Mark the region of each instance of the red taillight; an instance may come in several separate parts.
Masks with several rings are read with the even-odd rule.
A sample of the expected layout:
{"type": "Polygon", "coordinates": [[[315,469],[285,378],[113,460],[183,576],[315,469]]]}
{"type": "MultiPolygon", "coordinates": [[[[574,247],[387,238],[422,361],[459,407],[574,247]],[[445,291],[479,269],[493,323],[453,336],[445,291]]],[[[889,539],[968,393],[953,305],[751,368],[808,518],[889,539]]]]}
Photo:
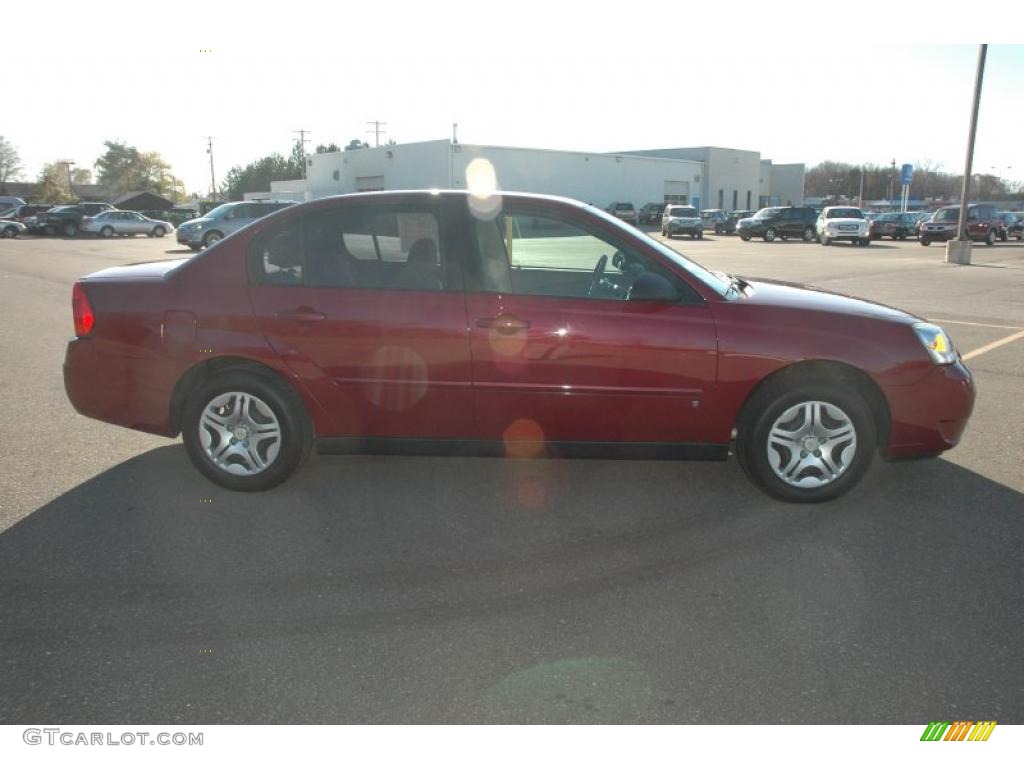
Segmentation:
{"type": "Polygon", "coordinates": [[[72,303],[74,323],[76,336],[83,337],[90,334],[95,323],[95,316],[86,294],[80,282],[76,282],[73,288],[72,303]]]}

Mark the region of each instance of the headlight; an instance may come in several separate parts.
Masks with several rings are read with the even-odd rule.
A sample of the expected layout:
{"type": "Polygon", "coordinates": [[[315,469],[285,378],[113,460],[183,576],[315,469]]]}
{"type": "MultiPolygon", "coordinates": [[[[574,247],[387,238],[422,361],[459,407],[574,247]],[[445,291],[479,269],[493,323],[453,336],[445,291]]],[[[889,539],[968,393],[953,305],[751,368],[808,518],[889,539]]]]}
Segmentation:
{"type": "Polygon", "coordinates": [[[928,323],[916,323],[913,327],[914,331],[923,345],[937,364],[948,364],[956,361],[958,354],[949,337],[941,327],[928,323]]]}

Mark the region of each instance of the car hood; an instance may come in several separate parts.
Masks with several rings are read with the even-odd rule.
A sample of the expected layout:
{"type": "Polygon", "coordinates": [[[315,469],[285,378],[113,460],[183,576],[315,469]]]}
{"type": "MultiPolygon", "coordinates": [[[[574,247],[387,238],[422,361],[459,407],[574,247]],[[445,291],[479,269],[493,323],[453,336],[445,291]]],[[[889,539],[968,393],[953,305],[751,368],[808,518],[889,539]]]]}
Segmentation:
{"type": "Polygon", "coordinates": [[[144,280],[161,280],[170,272],[188,261],[188,258],[180,259],[146,262],[107,268],[90,274],[81,279],[88,281],[121,281],[144,280]]]}
{"type": "Polygon", "coordinates": [[[790,309],[865,317],[873,319],[906,324],[921,322],[921,318],[904,311],[878,303],[824,290],[811,286],[760,278],[743,278],[754,290],[743,300],[752,304],[790,309]]]}

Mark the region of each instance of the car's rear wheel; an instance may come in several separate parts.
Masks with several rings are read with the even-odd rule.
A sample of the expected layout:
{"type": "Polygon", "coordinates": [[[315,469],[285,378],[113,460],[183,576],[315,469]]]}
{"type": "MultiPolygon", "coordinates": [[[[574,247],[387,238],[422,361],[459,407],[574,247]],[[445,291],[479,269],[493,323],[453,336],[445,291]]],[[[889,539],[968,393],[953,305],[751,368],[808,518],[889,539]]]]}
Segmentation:
{"type": "Polygon", "coordinates": [[[744,235],[740,235],[740,239],[745,242],[747,242],[751,240],[750,236],[744,235]]]}
{"type": "Polygon", "coordinates": [[[859,481],[871,463],[876,447],[876,429],[871,411],[861,394],[846,385],[824,380],[810,380],[800,383],[785,378],[766,384],[747,405],[737,432],[737,450],[741,465],[750,478],[767,493],[785,501],[803,503],[831,500],[847,492],[859,481]]]}
{"type": "Polygon", "coordinates": [[[920,243],[923,246],[929,246],[931,242],[928,238],[921,238],[920,243]]]}
{"type": "Polygon", "coordinates": [[[698,240],[702,240],[703,238],[703,231],[697,233],[696,237],[698,240]]]}
{"type": "Polygon", "coordinates": [[[773,242],[776,238],[776,230],[773,228],[768,228],[764,233],[763,237],[764,241],[769,242],[773,242]]]}
{"type": "Polygon", "coordinates": [[[66,222],[63,228],[63,232],[66,237],[76,237],[78,233],[78,225],[73,222],[66,222]]]}
{"type": "Polygon", "coordinates": [[[239,491],[263,491],[280,484],[293,474],[307,457],[312,443],[312,429],[301,400],[295,391],[272,375],[245,369],[223,371],[204,382],[188,397],[183,411],[181,424],[183,439],[189,457],[198,470],[212,481],[228,489],[239,491]]]}
{"type": "Polygon", "coordinates": [[[111,238],[114,233],[114,229],[110,226],[104,226],[100,232],[101,236],[105,238],[111,238]]]}
{"type": "Polygon", "coordinates": [[[152,230],[152,235],[155,237],[160,238],[164,237],[166,233],[166,229],[161,226],[157,226],[152,230]]]}
{"type": "Polygon", "coordinates": [[[808,242],[812,241],[815,237],[815,233],[813,228],[808,226],[803,231],[802,236],[804,241],[808,242]]]}

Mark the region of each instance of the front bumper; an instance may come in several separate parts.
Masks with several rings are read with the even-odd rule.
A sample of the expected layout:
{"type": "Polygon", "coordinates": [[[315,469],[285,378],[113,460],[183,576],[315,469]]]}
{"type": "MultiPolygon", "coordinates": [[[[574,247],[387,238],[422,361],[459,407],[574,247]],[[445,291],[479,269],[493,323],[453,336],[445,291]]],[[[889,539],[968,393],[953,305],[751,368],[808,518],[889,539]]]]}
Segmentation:
{"type": "Polygon", "coordinates": [[[176,239],[178,243],[188,245],[201,245],[202,231],[200,230],[189,229],[183,231],[180,227],[176,231],[176,239]]]}
{"type": "Polygon", "coordinates": [[[972,374],[960,359],[953,364],[937,366],[924,380],[913,385],[888,388],[884,391],[890,406],[891,430],[886,457],[894,459],[936,455],[957,446],[973,410],[976,394],[972,374]]]}
{"type": "Polygon", "coordinates": [[[695,234],[703,232],[703,227],[701,223],[690,223],[668,222],[665,227],[667,234],[695,234]]]}

